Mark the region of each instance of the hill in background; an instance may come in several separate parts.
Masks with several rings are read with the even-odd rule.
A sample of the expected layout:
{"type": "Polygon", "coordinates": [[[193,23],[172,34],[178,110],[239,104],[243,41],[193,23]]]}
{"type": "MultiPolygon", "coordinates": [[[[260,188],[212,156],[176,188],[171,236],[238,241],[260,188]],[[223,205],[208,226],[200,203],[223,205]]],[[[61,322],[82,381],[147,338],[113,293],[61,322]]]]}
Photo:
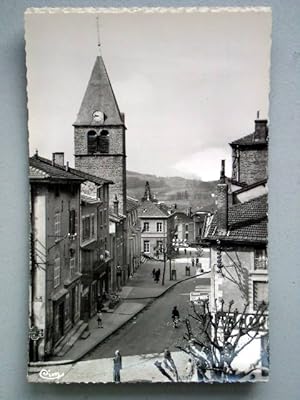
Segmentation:
{"type": "Polygon", "coordinates": [[[215,192],[217,181],[212,181],[206,182],[195,179],[188,179],[180,177],[159,177],[155,175],[139,173],[131,171],[127,171],[127,189],[128,195],[136,198],[139,200],[143,197],[145,188],[146,181],[149,181],[152,194],[160,201],[162,201],[168,205],[174,205],[176,202],[178,209],[186,209],[191,206],[193,211],[198,210],[213,211],[215,208],[215,202],[212,196],[215,192]]]}

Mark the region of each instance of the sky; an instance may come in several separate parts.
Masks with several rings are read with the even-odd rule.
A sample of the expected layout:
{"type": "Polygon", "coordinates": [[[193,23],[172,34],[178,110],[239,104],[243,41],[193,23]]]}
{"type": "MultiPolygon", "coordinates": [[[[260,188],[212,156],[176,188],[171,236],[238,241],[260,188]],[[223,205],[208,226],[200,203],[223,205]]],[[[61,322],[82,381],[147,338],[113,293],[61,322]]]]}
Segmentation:
{"type": "Polygon", "coordinates": [[[268,118],[271,32],[271,14],[264,12],[246,12],[140,13],[69,13],[26,14],[25,22],[28,108],[29,120],[28,124],[30,151],[31,156],[37,148],[40,155],[50,158],[53,152],[65,151],[65,159],[74,165],[73,126],[98,52],[96,15],[99,15],[100,27],[101,52],[121,111],[125,113],[127,131],[126,136],[127,170],[165,176],[178,176],[208,180],[218,180],[221,160],[226,158],[226,175],[231,176],[231,152],[228,143],[253,131],[256,114],[259,109],[261,118],[268,118]]]}

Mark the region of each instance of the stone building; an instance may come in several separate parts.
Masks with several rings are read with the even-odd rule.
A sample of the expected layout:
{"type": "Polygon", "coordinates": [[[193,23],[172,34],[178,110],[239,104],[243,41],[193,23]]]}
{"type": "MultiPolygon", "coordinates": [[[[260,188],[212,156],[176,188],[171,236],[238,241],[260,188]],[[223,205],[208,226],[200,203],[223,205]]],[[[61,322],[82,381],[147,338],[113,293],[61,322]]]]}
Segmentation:
{"type": "Polygon", "coordinates": [[[255,122],[255,127],[254,132],[230,143],[232,150],[232,179],[241,184],[251,185],[267,179],[268,144],[268,129],[267,120],[256,119],[255,122]]]}
{"type": "Polygon", "coordinates": [[[82,319],[86,320],[95,314],[100,305],[103,301],[104,294],[111,291],[113,284],[112,279],[109,231],[109,187],[114,182],[74,169],[70,168],[70,171],[86,180],[81,184],[80,209],[81,213],[80,252],[80,258],[82,277],[81,297],[82,295],[81,308],[82,319]]]}
{"type": "Polygon", "coordinates": [[[120,211],[123,215],[126,215],[126,158],[125,135],[126,130],[124,114],[120,112],[102,57],[98,56],[96,60],[74,125],[74,140],[75,168],[105,179],[112,180],[114,184],[110,191],[109,201],[111,208],[116,195],[118,199],[120,211]]]}
{"type": "Polygon", "coordinates": [[[240,308],[246,300],[250,302],[250,306],[253,312],[258,301],[267,300],[268,292],[267,245],[267,175],[268,153],[268,128],[266,120],[255,120],[255,132],[230,144],[233,149],[232,172],[232,180],[225,177],[225,161],[222,162],[221,174],[216,193],[217,197],[217,210],[212,216],[207,216],[202,236],[205,243],[209,243],[211,248],[212,288],[212,297],[217,298],[221,297],[229,301],[233,299],[240,308]],[[235,277],[234,281],[226,278],[231,278],[235,277]]]}
{"type": "MultiPolygon", "coordinates": [[[[268,303],[268,257],[267,253],[268,229],[267,174],[268,152],[268,133],[267,120],[255,120],[255,132],[230,144],[233,150],[232,179],[225,178],[225,162],[222,161],[221,175],[217,188],[217,210],[213,215],[207,216],[202,233],[202,241],[210,246],[211,286],[210,305],[213,312],[217,311],[219,300],[224,301],[227,308],[230,301],[234,301],[234,309],[241,313],[245,303],[250,304],[247,311],[249,319],[253,317],[262,302],[268,303]]],[[[243,363],[242,356],[251,363],[256,362],[267,352],[268,344],[268,327],[266,322],[265,327],[256,332],[249,332],[249,335],[255,338],[243,351],[240,356],[240,362],[243,363]]]]}
{"type": "Polygon", "coordinates": [[[131,197],[127,196],[127,265],[129,266],[128,271],[129,276],[134,274],[134,272],[138,269],[140,265],[141,251],[141,232],[140,221],[138,217],[138,213],[139,201],[131,197]]]}
{"type": "Polygon", "coordinates": [[[40,340],[30,341],[30,360],[35,361],[47,360],[55,351],[72,330],[83,331],[86,327],[80,319],[80,305],[81,301],[80,290],[81,281],[79,237],[80,229],[80,187],[84,180],[71,172],[67,168],[61,167],[63,158],[61,154],[55,154],[52,162],[37,155],[30,158],[29,164],[30,192],[31,246],[30,318],[31,332],[36,331],[40,332],[40,340]]]}
{"type": "Polygon", "coordinates": [[[119,202],[115,195],[115,199],[113,203],[113,207],[110,207],[109,214],[109,229],[110,237],[111,265],[112,289],[114,292],[121,289],[121,286],[125,284],[127,279],[128,273],[128,268],[126,262],[126,255],[125,251],[126,241],[126,219],[124,215],[120,213],[119,206],[119,202]]]}
{"type": "Polygon", "coordinates": [[[122,282],[124,283],[140,264],[140,230],[138,224],[137,213],[138,201],[127,197],[126,174],[126,130],[124,114],[120,112],[102,57],[98,56],[95,62],[74,126],[75,165],[77,169],[114,182],[109,192],[110,225],[113,232],[118,232],[117,237],[111,232],[110,242],[114,249],[117,241],[120,254],[116,254],[116,258],[113,264],[115,269],[117,265],[122,271],[122,282]],[[113,212],[118,201],[118,213],[113,212]],[[124,246],[120,250],[120,242],[124,246]]]}
{"type": "Polygon", "coordinates": [[[169,222],[170,212],[163,204],[159,204],[157,200],[152,198],[149,182],[146,182],[145,189],[145,193],[141,203],[138,209],[138,217],[140,221],[141,231],[141,252],[145,255],[150,257],[161,258],[163,257],[163,253],[167,251],[171,243],[170,229],[171,225],[169,222]]]}

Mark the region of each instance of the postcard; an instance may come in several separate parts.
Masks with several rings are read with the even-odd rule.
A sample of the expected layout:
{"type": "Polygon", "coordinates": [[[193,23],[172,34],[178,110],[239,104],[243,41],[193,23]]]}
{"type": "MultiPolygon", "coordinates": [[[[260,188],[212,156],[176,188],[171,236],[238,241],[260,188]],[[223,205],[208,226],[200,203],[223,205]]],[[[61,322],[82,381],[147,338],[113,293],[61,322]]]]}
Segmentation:
{"type": "Polygon", "coordinates": [[[267,381],[269,373],[268,262],[268,205],[269,81],[272,15],[270,8],[136,8],[78,9],[40,8],[28,9],[25,14],[29,147],[30,235],[28,358],[28,381],[39,383],[124,383],[149,382],[222,383],[267,381]]]}

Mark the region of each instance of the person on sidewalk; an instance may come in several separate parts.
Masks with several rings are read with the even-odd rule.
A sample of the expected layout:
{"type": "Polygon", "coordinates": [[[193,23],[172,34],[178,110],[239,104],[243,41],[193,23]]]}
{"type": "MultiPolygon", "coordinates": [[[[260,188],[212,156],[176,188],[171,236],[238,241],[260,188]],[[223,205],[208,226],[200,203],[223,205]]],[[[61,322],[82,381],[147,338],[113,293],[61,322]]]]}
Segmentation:
{"type": "Polygon", "coordinates": [[[103,328],[102,313],[99,309],[97,312],[97,318],[98,328],[103,328]]]}
{"type": "Polygon", "coordinates": [[[152,276],[155,281],[156,274],[156,271],[154,267],[152,271],[152,276]]]}
{"type": "Polygon", "coordinates": [[[160,267],[157,271],[156,269],[155,276],[155,282],[158,283],[160,279],[160,272],[161,274],[160,267]]]}
{"type": "Polygon", "coordinates": [[[178,312],[177,306],[174,306],[172,310],[172,316],[173,324],[174,328],[177,328],[178,322],[180,317],[179,310],[178,312]]]}
{"type": "Polygon", "coordinates": [[[113,359],[113,374],[114,382],[116,383],[120,383],[121,381],[120,372],[122,368],[122,358],[119,350],[117,350],[116,349],[115,356],[113,359]]]}
{"type": "Polygon", "coordinates": [[[158,272],[158,281],[160,279],[161,271],[159,267],[158,272]]]}

